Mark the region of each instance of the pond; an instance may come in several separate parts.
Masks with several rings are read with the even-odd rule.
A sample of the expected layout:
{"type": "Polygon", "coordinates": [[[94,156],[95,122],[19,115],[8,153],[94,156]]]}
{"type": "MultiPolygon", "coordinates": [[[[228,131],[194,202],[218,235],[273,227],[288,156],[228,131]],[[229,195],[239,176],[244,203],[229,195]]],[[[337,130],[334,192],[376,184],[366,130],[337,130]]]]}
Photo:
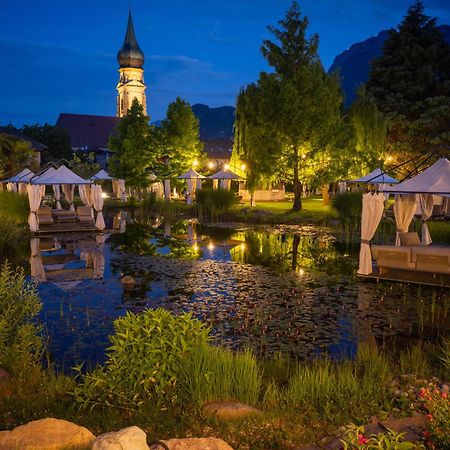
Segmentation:
{"type": "Polygon", "coordinates": [[[352,356],[361,343],[392,347],[422,340],[436,340],[450,330],[450,289],[385,282],[376,283],[362,281],[355,276],[359,248],[338,242],[332,230],[307,226],[294,228],[205,228],[191,221],[170,223],[155,219],[127,224],[126,232],[113,234],[53,236],[32,240],[31,266],[33,275],[40,279],[39,291],[43,304],[41,319],[50,337],[49,350],[59,370],[68,371],[74,364],[84,361],[88,368],[104,360],[109,334],[113,333],[113,320],[129,311],[138,313],[148,308],[166,308],[176,313],[189,312],[211,326],[214,342],[234,349],[251,348],[262,358],[280,351],[300,359],[311,358],[325,352],[334,357],[352,356]],[[126,275],[132,276],[136,283],[124,286],[120,279],[126,275]]]}

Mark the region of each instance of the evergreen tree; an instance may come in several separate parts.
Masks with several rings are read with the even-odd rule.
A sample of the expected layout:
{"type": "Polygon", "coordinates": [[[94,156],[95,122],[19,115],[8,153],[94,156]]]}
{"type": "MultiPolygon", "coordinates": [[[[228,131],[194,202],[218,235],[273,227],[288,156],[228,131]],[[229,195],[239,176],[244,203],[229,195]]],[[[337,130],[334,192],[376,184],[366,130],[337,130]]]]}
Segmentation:
{"type": "Polygon", "coordinates": [[[142,105],[134,98],[131,108],[128,111],[127,115],[122,118],[116,128],[116,135],[110,137],[109,144],[109,149],[114,153],[109,162],[109,168],[112,175],[118,178],[123,179],[131,186],[135,188],[143,188],[149,185],[150,181],[148,171],[155,166],[159,155],[154,149],[153,138],[149,124],[149,118],[144,114],[142,105]]]}
{"type": "Polygon", "coordinates": [[[161,129],[156,131],[158,135],[159,146],[164,149],[164,155],[169,157],[170,172],[176,175],[179,175],[191,168],[195,159],[201,158],[202,145],[199,138],[199,124],[198,120],[195,116],[189,103],[178,97],[175,101],[169,104],[167,111],[166,119],[162,123],[161,129]]]}
{"type": "Polygon", "coordinates": [[[429,150],[439,144],[449,144],[450,102],[450,48],[436,26],[436,20],[425,15],[423,2],[417,1],[409,10],[397,30],[390,30],[390,35],[385,43],[382,56],[374,61],[367,86],[369,91],[375,98],[379,109],[386,115],[388,122],[388,149],[395,152],[401,151],[415,154],[429,150]]]}

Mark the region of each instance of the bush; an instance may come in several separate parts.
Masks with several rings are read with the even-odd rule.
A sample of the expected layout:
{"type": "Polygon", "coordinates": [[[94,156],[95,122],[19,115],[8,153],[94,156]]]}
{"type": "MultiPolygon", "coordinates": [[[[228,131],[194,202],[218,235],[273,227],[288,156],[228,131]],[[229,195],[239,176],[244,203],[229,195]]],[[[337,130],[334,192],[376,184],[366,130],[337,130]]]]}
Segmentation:
{"type": "Polygon", "coordinates": [[[34,284],[26,280],[23,268],[12,269],[9,263],[4,263],[0,270],[0,309],[2,313],[0,319],[0,366],[8,367],[19,377],[23,376],[26,370],[40,363],[43,353],[43,339],[41,335],[41,328],[35,323],[35,319],[42,306],[34,284]]]}
{"type": "Polygon", "coordinates": [[[199,216],[205,218],[208,216],[213,220],[221,213],[226,211],[234,205],[238,203],[238,198],[233,192],[222,189],[215,189],[211,190],[207,189],[203,189],[196,192],[196,200],[199,211],[199,216]]]}
{"type": "Polygon", "coordinates": [[[343,219],[349,218],[354,220],[361,217],[362,209],[362,192],[346,192],[335,195],[337,196],[331,201],[333,206],[338,212],[340,217],[343,219]]]}
{"type": "Polygon", "coordinates": [[[22,194],[6,191],[0,191],[0,217],[2,220],[5,218],[16,224],[23,224],[27,223],[29,211],[29,206],[28,197],[26,194],[22,194]]]}
{"type": "Polygon", "coordinates": [[[209,401],[237,400],[251,404],[257,403],[261,389],[262,378],[254,355],[248,349],[242,353],[236,353],[230,350],[205,345],[195,348],[183,368],[183,379],[179,386],[180,394],[184,401],[197,407],[209,401]]]}
{"type": "Polygon", "coordinates": [[[107,349],[107,360],[104,366],[96,368],[93,372],[82,376],[81,382],[74,391],[75,400],[83,407],[101,405],[112,406],[136,411],[139,407],[152,403],[164,408],[177,403],[177,388],[184,365],[194,349],[206,344],[209,338],[209,328],[188,314],[174,316],[169,311],[159,308],[155,310],[149,310],[137,315],[128,312],[124,317],[118,319],[114,322],[115,334],[110,337],[112,345],[107,349]]]}

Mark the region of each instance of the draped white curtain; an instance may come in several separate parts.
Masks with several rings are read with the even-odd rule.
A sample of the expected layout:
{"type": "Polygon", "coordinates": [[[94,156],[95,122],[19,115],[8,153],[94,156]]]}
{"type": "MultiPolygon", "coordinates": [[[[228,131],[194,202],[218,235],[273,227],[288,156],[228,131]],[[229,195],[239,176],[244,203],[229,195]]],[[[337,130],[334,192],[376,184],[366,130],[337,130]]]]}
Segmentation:
{"type": "Polygon", "coordinates": [[[200,178],[199,177],[196,181],[196,190],[201,190],[202,188],[202,179],[200,178]]]}
{"type": "Polygon", "coordinates": [[[30,213],[28,221],[30,228],[30,230],[34,232],[39,230],[39,227],[37,219],[37,210],[39,209],[43,195],[43,191],[42,186],[36,185],[28,185],[27,187],[29,203],[30,207],[30,213]]]}
{"type": "Polygon", "coordinates": [[[338,183],[338,187],[339,193],[345,193],[347,189],[347,183],[345,181],[341,181],[338,183]]]}
{"type": "Polygon", "coordinates": [[[97,212],[97,216],[95,224],[95,228],[102,230],[105,228],[105,224],[103,215],[102,211],[103,207],[103,203],[104,203],[102,195],[102,189],[100,185],[92,185],[91,190],[91,195],[94,207],[97,212]]]}
{"type": "Polygon", "coordinates": [[[187,198],[186,203],[190,205],[193,203],[193,197],[195,189],[195,180],[193,179],[187,179],[187,188],[188,194],[187,198]]]}
{"type": "Polygon", "coordinates": [[[75,211],[74,205],[73,203],[74,197],[75,185],[69,184],[63,184],[62,186],[64,195],[66,199],[70,206],[69,209],[71,211],[75,211]]]}
{"type": "Polygon", "coordinates": [[[229,191],[231,186],[231,180],[227,179],[221,179],[220,182],[220,188],[229,191]]]}
{"type": "Polygon", "coordinates": [[[370,247],[370,241],[373,237],[384,212],[384,195],[381,193],[370,194],[372,193],[367,193],[363,195],[362,205],[361,226],[361,242],[359,258],[359,265],[358,274],[367,275],[372,272],[372,259],[370,247]]]}
{"type": "Polygon", "coordinates": [[[164,179],[164,196],[165,200],[170,200],[171,198],[171,192],[170,183],[170,179],[166,179],[165,181],[164,179]]]}
{"type": "MultiPolygon", "coordinates": [[[[379,185],[379,191],[382,192],[388,187],[390,187],[391,186],[387,183],[383,183],[379,185]]],[[[389,198],[390,193],[389,195],[389,193],[385,193],[384,195],[385,197],[386,202],[389,198]]]]}
{"type": "Polygon", "coordinates": [[[395,246],[401,246],[399,234],[401,232],[407,232],[410,224],[414,216],[416,209],[416,194],[406,195],[396,194],[395,197],[394,207],[393,207],[396,223],[397,230],[396,237],[395,246]]]}
{"type": "Polygon", "coordinates": [[[42,282],[46,280],[45,271],[42,260],[39,246],[40,240],[37,238],[31,238],[30,241],[30,246],[31,252],[30,256],[31,276],[38,281],[42,282]]]}
{"type": "Polygon", "coordinates": [[[93,218],[94,217],[94,213],[92,207],[93,207],[93,203],[91,189],[91,185],[79,185],[78,187],[80,198],[84,206],[87,206],[91,208],[91,212],[93,218]]]}
{"type": "Polygon", "coordinates": [[[218,179],[213,179],[213,189],[218,189],[219,181],[218,179]]]}
{"type": "Polygon", "coordinates": [[[18,183],[18,192],[23,194],[27,192],[27,185],[24,183],[18,183]]]}
{"type": "Polygon", "coordinates": [[[62,209],[60,199],[61,201],[61,194],[60,185],[54,185],[52,186],[56,202],[56,208],[58,209],[62,209]]]}
{"type": "Polygon", "coordinates": [[[7,184],[7,190],[10,192],[17,192],[17,187],[15,183],[9,182],[7,184]]]}
{"type": "Polygon", "coordinates": [[[433,195],[429,194],[419,194],[419,200],[422,213],[422,245],[431,245],[432,241],[427,223],[427,221],[431,216],[433,211],[434,201],[433,195]]]}
{"type": "Polygon", "coordinates": [[[119,179],[118,181],[119,195],[122,201],[126,201],[126,197],[125,180],[123,179],[119,179]]]}

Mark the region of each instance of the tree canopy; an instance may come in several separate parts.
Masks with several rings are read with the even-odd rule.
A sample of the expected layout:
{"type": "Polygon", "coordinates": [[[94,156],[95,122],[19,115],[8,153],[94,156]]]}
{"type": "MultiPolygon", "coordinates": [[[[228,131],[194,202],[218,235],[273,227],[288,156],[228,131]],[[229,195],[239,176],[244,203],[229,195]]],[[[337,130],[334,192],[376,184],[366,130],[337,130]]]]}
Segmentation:
{"type": "Polygon", "coordinates": [[[387,141],[388,149],[394,153],[408,153],[412,155],[428,151],[440,144],[450,144],[450,45],[446,43],[441,33],[436,26],[436,19],[425,16],[423,2],[417,1],[410,8],[397,29],[393,29],[385,43],[382,56],[374,61],[367,87],[369,92],[376,100],[378,108],[386,115],[388,128],[387,141]]]}
{"type": "Polygon", "coordinates": [[[5,174],[16,175],[13,172],[23,168],[25,165],[29,165],[32,160],[33,151],[29,142],[14,138],[6,134],[0,133],[0,174],[5,174]]]}

